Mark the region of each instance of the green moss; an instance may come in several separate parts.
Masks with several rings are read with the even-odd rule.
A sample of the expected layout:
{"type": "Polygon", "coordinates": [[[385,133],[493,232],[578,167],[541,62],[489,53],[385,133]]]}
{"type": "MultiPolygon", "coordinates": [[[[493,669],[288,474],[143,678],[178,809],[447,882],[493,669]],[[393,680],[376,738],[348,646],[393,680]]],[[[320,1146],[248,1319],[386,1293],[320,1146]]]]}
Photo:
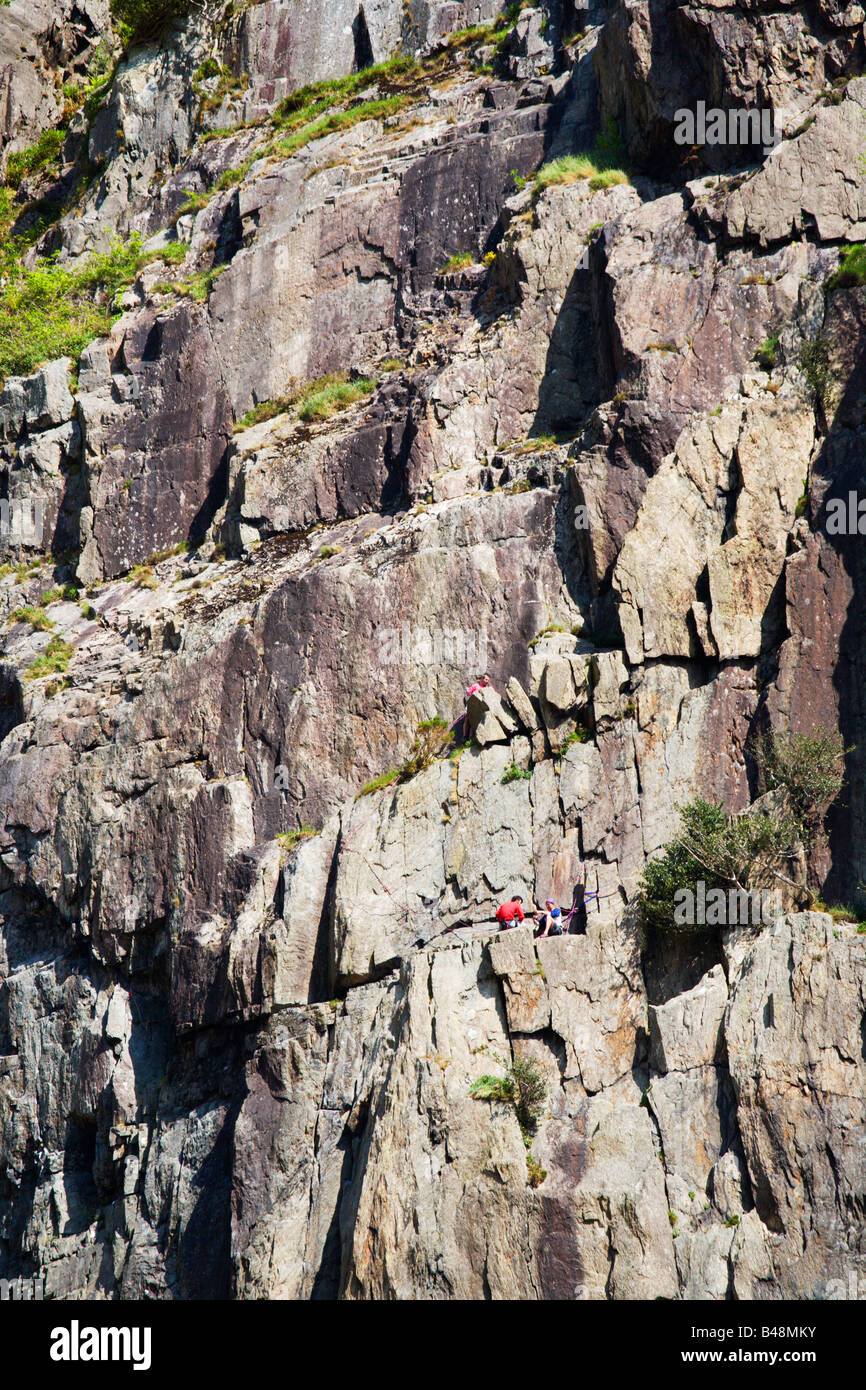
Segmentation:
{"type": "Polygon", "coordinates": [[[314,837],[320,833],[313,826],[303,823],[300,827],[292,831],[281,833],[276,836],[277,841],[284,849],[289,850],[293,849],[302,841],[308,838],[314,837]]]}
{"type": "Polygon", "coordinates": [[[755,359],[761,367],[769,371],[776,367],[779,338],[779,333],[765,339],[755,353],[755,359]]]}
{"type": "Polygon", "coordinates": [[[531,768],[521,769],[513,761],[506,770],[501,779],[502,784],[507,784],[516,780],[530,780],[533,774],[531,768]]]}
{"type": "Polygon", "coordinates": [[[808,489],[808,478],[804,478],[803,483],[803,490],[800,497],[797,502],[794,515],[797,520],[805,515],[808,507],[809,498],[808,489]]]}
{"type": "Polygon", "coordinates": [[[567,736],[562,745],[560,751],[560,756],[565,753],[568,749],[575,744],[584,744],[592,741],[592,734],[590,729],[586,726],[581,724],[567,736]]]}

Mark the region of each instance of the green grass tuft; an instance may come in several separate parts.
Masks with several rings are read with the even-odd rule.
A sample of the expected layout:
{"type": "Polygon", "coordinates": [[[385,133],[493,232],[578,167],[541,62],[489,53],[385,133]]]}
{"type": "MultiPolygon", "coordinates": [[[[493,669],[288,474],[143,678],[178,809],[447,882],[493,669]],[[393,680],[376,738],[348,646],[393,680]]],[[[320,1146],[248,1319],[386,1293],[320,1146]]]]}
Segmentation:
{"type": "Polygon", "coordinates": [[[467,252],[453,254],[438,271],[439,275],[449,275],[467,267],[474,263],[474,258],[471,253],[467,252]]]}
{"type": "Polygon", "coordinates": [[[34,629],[43,630],[51,630],[54,624],[42,607],[24,606],[15,609],[9,614],[8,625],[25,622],[30,624],[34,629]]]}
{"type": "Polygon", "coordinates": [[[866,285],[866,245],[857,242],[845,250],[839,267],[829,278],[827,283],[829,289],[842,288],[866,285]]]}
{"type": "Polygon", "coordinates": [[[50,674],[65,673],[73,653],[72,646],[59,637],[53,637],[49,642],[44,653],[35,659],[25,670],[22,677],[26,682],[38,679],[50,674]]]}
{"type": "Polygon", "coordinates": [[[352,380],[346,378],[344,374],[337,374],[336,378],[324,379],[322,384],[315,383],[299,401],[297,409],[298,418],[307,423],[317,422],[327,420],[340,411],[344,410],[370,394],[377,387],[376,379],[363,377],[352,380]]]}

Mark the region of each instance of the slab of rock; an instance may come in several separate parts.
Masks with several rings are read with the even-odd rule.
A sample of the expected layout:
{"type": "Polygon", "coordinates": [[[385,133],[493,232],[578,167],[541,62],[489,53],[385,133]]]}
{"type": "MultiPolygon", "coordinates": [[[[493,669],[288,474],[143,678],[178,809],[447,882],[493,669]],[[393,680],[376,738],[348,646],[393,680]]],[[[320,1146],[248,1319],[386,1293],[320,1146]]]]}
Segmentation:
{"type": "Polygon", "coordinates": [[[538,717],[530,699],[517,677],[511,676],[508,681],[506,687],[506,699],[525,730],[530,733],[535,732],[539,727],[538,717]]]}
{"type": "Polygon", "coordinates": [[[660,1073],[685,1070],[719,1062],[724,1015],[728,1000],[727,982],[721,965],[717,965],[692,989],[676,996],[664,1004],[649,1005],[650,1061],[660,1073]]]}
{"type": "Polygon", "coordinates": [[[470,731],[479,745],[483,747],[489,744],[506,742],[517,732],[518,726],[514,718],[508,711],[500,695],[491,687],[486,687],[475,692],[467,702],[467,713],[470,731]]]}

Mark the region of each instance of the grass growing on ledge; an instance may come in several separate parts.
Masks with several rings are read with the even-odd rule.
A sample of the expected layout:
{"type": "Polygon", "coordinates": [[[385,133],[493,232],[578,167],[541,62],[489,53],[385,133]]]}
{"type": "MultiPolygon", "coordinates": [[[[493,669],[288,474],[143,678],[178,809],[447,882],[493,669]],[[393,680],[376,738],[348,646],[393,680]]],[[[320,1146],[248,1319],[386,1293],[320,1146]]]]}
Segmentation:
{"type": "Polygon", "coordinates": [[[762,368],[769,371],[776,367],[779,338],[779,334],[775,334],[763,341],[754,354],[755,359],[762,368]]]}
{"type": "Polygon", "coordinates": [[[350,380],[342,373],[315,383],[299,401],[297,410],[298,418],[307,423],[326,420],[372,393],[377,385],[376,379],[364,377],[350,380]]]}
{"type": "Polygon", "coordinates": [[[619,184],[626,184],[630,182],[628,174],[620,166],[625,163],[626,152],[615,123],[609,120],[606,127],[598,136],[593,152],[584,152],[554,160],[543,166],[535,176],[534,189],[536,196],[546,188],[551,186],[572,183],[579,180],[586,179],[592,192],[619,184]]]}
{"type": "Polygon", "coordinates": [[[357,793],[355,799],[358,800],[365,796],[387,788],[397,782],[401,775],[401,768],[394,768],[380,774],[375,778],[366,783],[357,793]]]}
{"type": "Polygon", "coordinates": [[[828,904],[817,898],[812,905],[812,910],[828,914],[832,919],[834,923],[847,923],[863,925],[866,921],[866,914],[862,909],[858,910],[847,904],[828,904]]]}
{"type": "Polygon", "coordinates": [[[531,768],[521,769],[513,761],[506,770],[501,779],[502,784],[508,784],[513,781],[518,780],[530,780],[533,774],[531,768]]]}
{"type": "Polygon", "coordinates": [[[839,267],[829,278],[827,283],[829,289],[859,286],[866,284],[866,245],[858,242],[846,249],[839,267]]]}
{"type": "Polygon", "coordinates": [[[473,264],[474,259],[471,253],[467,252],[453,254],[444,264],[437,273],[441,275],[448,275],[456,272],[473,264]]]}
{"type": "Polygon", "coordinates": [[[308,824],[303,824],[298,828],[289,832],[284,832],[277,835],[276,839],[283,849],[290,850],[294,848],[302,841],[308,838],[314,837],[320,833],[312,826],[308,824]]]}
{"type": "Polygon", "coordinates": [[[72,646],[59,637],[54,637],[49,642],[44,653],[35,659],[25,670],[22,677],[26,681],[32,681],[51,674],[61,674],[66,672],[73,653],[72,646]]]}
{"type": "MultiPolygon", "coordinates": [[[[377,379],[363,376],[353,378],[346,370],[328,374],[301,385],[290,394],[259,402],[243,415],[234,425],[234,432],[238,433],[283,414],[294,411],[299,419],[306,423],[324,421],[372,393],[379,383],[377,379]]],[[[398,369],[402,367],[401,363],[385,364],[381,370],[398,369]]]]}
{"type": "Polygon", "coordinates": [[[25,622],[30,624],[36,630],[50,630],[55,626],[42,607],[25,606],[17,608],[10,613],[7,623],[8,626],[25,622]]]}
{"type": "Polygon", "coordinates": [[[401,767],[393,768],[373,779],[362,787],[356,795],[356,801],[364,796],[386,788],[398,782],[406,782],[428,767],[437,757],[454,752],[454,734],[446,721],[437,716],[418,724],[415,737],[407,759],[401,767]]]}
{"type": "Polygon", "coordinates": [[[592,734],[588,727],[584,725],[580,725],[567,736],[562,745],[560,751],[560,757],[574,744],[584,744],[592,741],[592,734]]]}
{"type": "Polygon", "coordinates": [[[200,273],[185,280],[160,282],[153,287],[155,293],[166,294],[173,293],[181,297],[189,298],[196,302],[202,302],[206,301],[217,278],[228,268],[224,264],[200,273]]]}
{"type": "Polygon", "coordinates": [[[281,397],[259,402],[243,415],[234,425],[234,432],[238,433],[271,419],[290,410],[292,402],[289,398],[281,397]]]}
{"type": "Polygon", "coordinates": [[[386,61],[341,78],[325,80],[304,86],[282,100],[276,109],[274,123],[279,128],[293,129],[308,123],[312,116],[378,84],[386,85],[396,79],[417,75],[421,69],[416,61],[404,55],[398,55],[386,61]]]}
{"type": "Polygon", "coordinates": [[[362,121],[370,119],[382,119],[395,114],[405,107],[412,99],[408,92],[389,97],[374,99],[351,106],[346,109],[323,113],[284,139],[275,140],[264,152],[286,157],[298,151],[314,140],[335,132],[351,129],[362,121]]]}

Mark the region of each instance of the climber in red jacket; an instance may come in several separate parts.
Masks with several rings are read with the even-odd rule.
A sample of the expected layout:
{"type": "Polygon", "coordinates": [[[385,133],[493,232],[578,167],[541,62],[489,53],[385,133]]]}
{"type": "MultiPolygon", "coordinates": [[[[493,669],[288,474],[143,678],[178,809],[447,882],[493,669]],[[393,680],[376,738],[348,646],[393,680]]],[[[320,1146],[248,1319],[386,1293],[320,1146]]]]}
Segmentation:
{"type": "Polygon", "coordinates": [[[508,929],[525,920],[522,906],[523,900],[520,895],[516,895],[510,901],[503,904],[498,908],[495,917],[503,929],[508,929]]]}

